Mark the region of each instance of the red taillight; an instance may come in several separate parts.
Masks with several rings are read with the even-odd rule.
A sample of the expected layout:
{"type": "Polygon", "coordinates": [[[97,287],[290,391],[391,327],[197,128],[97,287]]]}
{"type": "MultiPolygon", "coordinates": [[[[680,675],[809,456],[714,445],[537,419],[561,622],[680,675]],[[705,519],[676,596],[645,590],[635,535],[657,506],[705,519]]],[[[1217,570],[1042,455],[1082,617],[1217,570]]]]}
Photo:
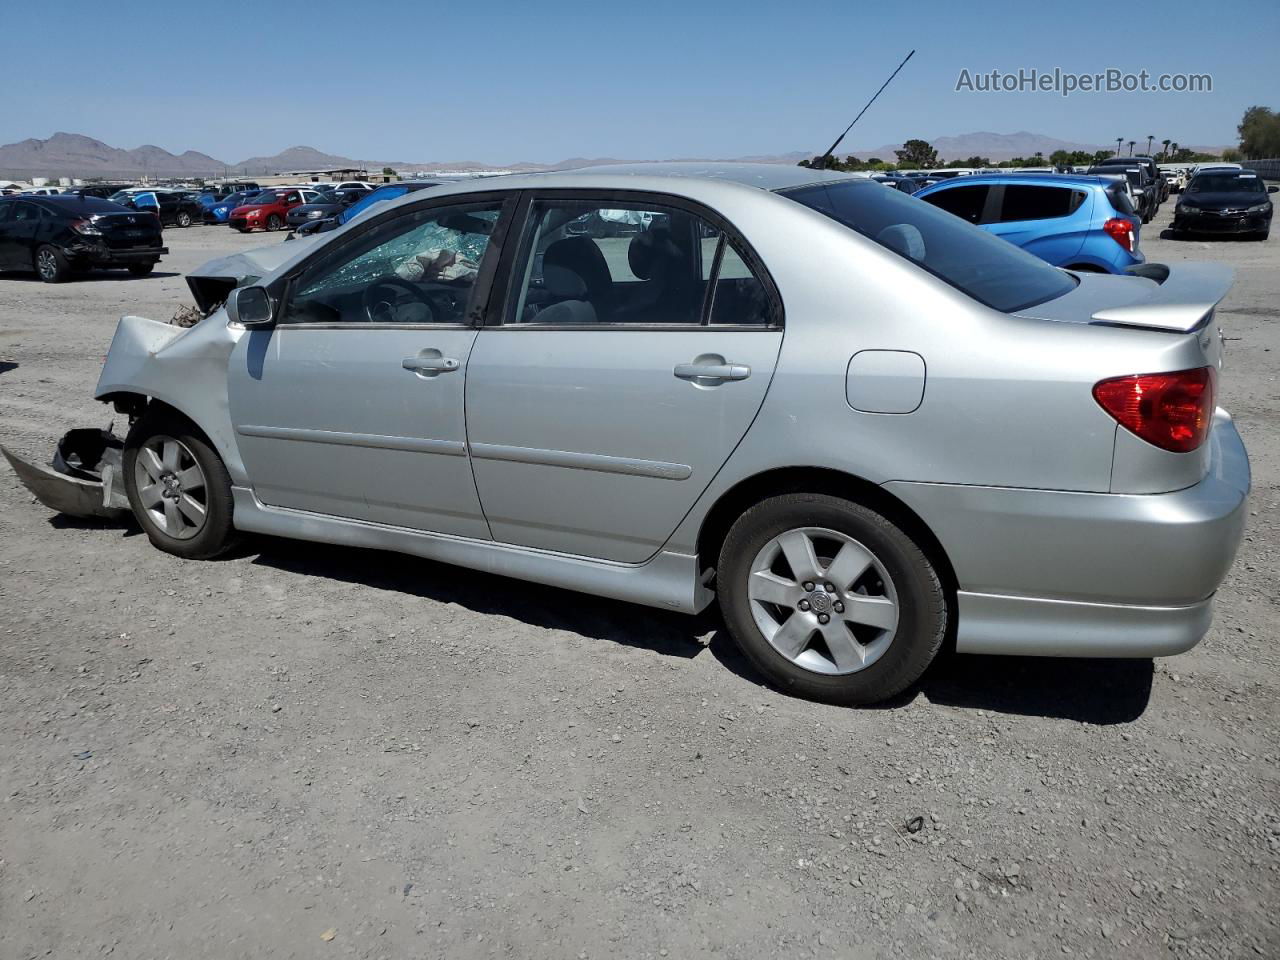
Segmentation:
{"type": "Polygon", "coordinates": [[[1214,371],[1210,366],[1176,372],[1127,376],[1103,380],[1094,386],[1093,395],[1102,408],[1123,426],[1142,439],[1165,450],[1181,453],[1194,451],[1202,444],[1209,430],[1214,410],[1214,371]]]}
{"type": "Polygon", "coordinates": [[[1129,220],[1122,218],[1112,218],[1104,223],[1103,228],[1105,232],[1130,253],[1134,251],[1135,241],[1133,224],[1129,220]]]}

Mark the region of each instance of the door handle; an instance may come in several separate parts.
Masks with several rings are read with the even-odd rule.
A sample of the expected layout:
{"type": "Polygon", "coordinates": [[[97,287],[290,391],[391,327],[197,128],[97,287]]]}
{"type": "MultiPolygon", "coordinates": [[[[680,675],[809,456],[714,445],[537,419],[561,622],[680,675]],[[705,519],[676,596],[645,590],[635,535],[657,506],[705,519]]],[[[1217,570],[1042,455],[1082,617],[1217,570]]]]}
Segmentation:
{"type": "Polygon", "coordinates": [[[452,358],[428,356],[415,356],[403,358],[402,365],[404,369],[418,373],[436,373],[451,372],[459,369],[459,360],[452,358]]]}
{"type": "Polygon", "coordinates": [[[678,364],[674,369],[674,375],[678,378],[686,380],[745,380],[751,375],[751,369],[748,365],[727,363],[711,364],[693,362],[678,364]]]}

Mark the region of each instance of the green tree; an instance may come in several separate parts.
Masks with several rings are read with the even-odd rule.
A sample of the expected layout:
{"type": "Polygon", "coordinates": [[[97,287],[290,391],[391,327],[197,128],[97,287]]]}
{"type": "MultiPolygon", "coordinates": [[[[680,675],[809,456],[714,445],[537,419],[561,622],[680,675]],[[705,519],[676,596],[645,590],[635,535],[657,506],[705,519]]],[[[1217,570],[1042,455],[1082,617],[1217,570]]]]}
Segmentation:
{"type": "Polygon", "coordinates": [[[1261,106],[1252,106],[1246,110],[1238,127],[1240,153],[1251,158],[1280,157],[1280,113],[1261,106]]]}
{"type": "Polygon", "coordinates": [[[1095,152],[1091,158],[1092,163],[1099,163],[1110,158],[1115,154],[1111,149],[1103,149],[1095,152]]]}
{"type": "Polygon", "coordinates": [[[388,166],[384,166],[382,170],[382,175],[393,177],[398,176],[397,172],[392,168],[388,166]]]}
{"type": "Polygon", "coordinates": [[[926,141],[921,139],[910,139],[904,142],[903,148],[895,151],[899,166],[904,167],[927,169],[935,168],[939,163],[937,151],[926,141]]]}

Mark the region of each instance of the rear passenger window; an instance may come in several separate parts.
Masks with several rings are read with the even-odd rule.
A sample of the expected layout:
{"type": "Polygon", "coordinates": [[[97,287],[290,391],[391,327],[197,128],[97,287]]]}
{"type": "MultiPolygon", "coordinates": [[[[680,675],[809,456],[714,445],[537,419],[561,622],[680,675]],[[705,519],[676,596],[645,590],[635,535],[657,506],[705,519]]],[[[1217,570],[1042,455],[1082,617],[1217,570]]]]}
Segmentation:
{"type": "Polygon", "coordinates": [[[964,219],[970,223],[976,224],[980,222],[990,187],[984,185],[943,189],[921,198],[929,203],[964,219]]]}
{"type": "Polygon", "coordinates": [[[999,218],[1000,222],[1050,219],[1068,216],[1080,207],[1086,197],[1083,192],[1062,187],[1029,185],[1007,185],[1005,189],[999,218]]]}
{"type": "Polygon", "coordinates": [[[542,201],[534,203],[522,267],[516,269],[521,285],[506,322],[515,324],[566,325],[694,326],[705,324],[763,326],[777,321],[772,296],[730,239],[714,226],[691,212],[673,207],[580,201],[542,201]]]}

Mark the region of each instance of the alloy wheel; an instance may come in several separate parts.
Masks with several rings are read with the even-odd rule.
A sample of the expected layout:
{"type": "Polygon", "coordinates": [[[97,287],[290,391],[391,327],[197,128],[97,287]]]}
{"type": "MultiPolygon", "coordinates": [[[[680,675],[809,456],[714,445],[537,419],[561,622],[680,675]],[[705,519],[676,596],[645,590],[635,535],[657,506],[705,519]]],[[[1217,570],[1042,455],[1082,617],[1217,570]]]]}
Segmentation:
{"type": "Polygon", "coordinates": [[[56,257],[52,250],[46,249],[42,249],[37,254],[36,260],[38,272],[43,280],[50,280],[57,276],[58,268],[56,257]]]}
{"type": "Polygon", "coordinates": [[[830,676],[857,673],[879,660],[893,643],[899,620],[897,593],[887,569],[871,550],[847,534],[825,528],[808,527],[789,530],[771,539],[761,548],[751,564],[747,591],[752,617],[765,638],[776,651],[798,667],[830,676]]]}
{"type": "Polygon", "coordinates": [[[179,540],[192,539],[202,530],[206,522],[208,489],[204,472],[190,449],[180,441],[170,436],[157,434],[146,441],[138,451],[134,468],[134,479],[139,501],[153,523],[165,534],[179,540]]]}

